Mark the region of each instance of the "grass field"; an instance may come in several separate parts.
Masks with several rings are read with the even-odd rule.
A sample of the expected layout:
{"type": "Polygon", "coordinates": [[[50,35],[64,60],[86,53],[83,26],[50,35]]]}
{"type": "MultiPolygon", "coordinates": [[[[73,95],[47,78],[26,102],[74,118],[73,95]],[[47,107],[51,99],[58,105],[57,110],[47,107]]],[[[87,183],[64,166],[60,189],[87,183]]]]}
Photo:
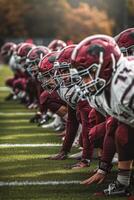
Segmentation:
{"type": "MultiPolygon", "coordinates": [[[[55,133],[50,130],[45,130],[39,127],[34,124],[30,124],[29,120],[32,115],[33,110],[28,110],[22,105],[15,101],[5,102],[4,98],[8,95],[9,91],[5,90],[4,86],[4,82],[7,77],[11,76],[10,70],[5,66],[0,67],[0,200],[69,200],[83,200],[108,199],[123,200],[128,198],[121,198],[117,197],[111,198],[102,198],[94,197],[93,193],[104,188],[113,177],[116,173],[114,168],[112,173],[109,178],[104,184],[88,186],[80,185],[79,181],[83,180],[89,176],[89,170],[94,168],[96,165],[95,161],[90,168],[79,170],[74,170],[66,169],[65,166],[72,163],[77,162],[71,158],[64,161],[54,161],[46,160],[45,158],[50,155],[57,153],[61,147],[55,145],[47,147],[45,145],[47,143],[60,144],[61,140],[57,137],[55,133]],[[44,144],[44,146],[40,146],[37,144],[44,144]],[[31,144],[27,147],[26,144],[31,144]],[[17,144],[19,146],[13,146],[17,144]],[[36,144],[34,147],[32,144],[36,144]],[[74,180],[74,183],[70,182],[74,180]]],[[[73,148],[72,152],[76,152],[76,148],[73,148]]]]}

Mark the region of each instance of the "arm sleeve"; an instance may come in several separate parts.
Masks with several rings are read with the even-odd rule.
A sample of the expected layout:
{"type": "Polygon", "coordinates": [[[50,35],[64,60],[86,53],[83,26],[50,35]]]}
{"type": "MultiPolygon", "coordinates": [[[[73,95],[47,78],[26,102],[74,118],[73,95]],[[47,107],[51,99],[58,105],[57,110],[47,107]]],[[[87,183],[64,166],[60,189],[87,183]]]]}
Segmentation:
{"type": "Polygon", "coordinates": [[[68,108],[68,117],[66,127],[66,131],[65,138],[63,143],[62,150],[63,151],[68,152],[66,153],[70,152],[72,145],[76,136],[79,124],[79,123],[76,116],[76,110],[72,109],[69,105],[68,108]]]}

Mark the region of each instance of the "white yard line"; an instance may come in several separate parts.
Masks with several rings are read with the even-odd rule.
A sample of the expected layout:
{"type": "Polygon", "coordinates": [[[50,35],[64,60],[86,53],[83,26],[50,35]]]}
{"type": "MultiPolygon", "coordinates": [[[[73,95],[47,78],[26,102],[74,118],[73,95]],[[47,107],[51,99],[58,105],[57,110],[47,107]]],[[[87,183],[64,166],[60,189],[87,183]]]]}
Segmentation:
{"type": "MultiPolygon", "coordinates": [[[[15,119],[8,120],[8,123],[7,120],[6,121],[4,118],[2,119],[0,119],[0,122],[2,120],[3,125],[4,124],[11,123],[15,123],[28,122],[28,119],[17,119],[13,120],[15,119]]],[[[29,124],[28,123],[28,125],[29,125],[29,124]]]]}
{"type": "Polygon", "coordinates": [[[7,87],[3,86],[4,87],[0,87],[0,91],[11,91],[11,89],[7,87]]]}
{"type": "Polygon", "coordinates": [[[36,185],[34,186],[41,185],[64,185],[68,184],[66,185],[73,184],[80,184],[80,181],[76,180],[73,180],[69,181],[12,181],[10,182],[0,181],[0,186],[21,186],[36,185]]]}
{"type": "Polygon", "coordinates": [[[0,115],[8,116],[17,115],[32,115],[36,113],[32,112],[12,112],[8,113],[0,112],[0,115]]]}
{"type": "Polygon", "coordinates": [[[61,146],[61,144],[55,143],[49,143],[35,144],[13,144],[7,143],[5,144],[0,144],[0,148],[3,147],[10,147],[8,148],[13,147],[55,147],[58,146],[56,147],[61,146]]]}

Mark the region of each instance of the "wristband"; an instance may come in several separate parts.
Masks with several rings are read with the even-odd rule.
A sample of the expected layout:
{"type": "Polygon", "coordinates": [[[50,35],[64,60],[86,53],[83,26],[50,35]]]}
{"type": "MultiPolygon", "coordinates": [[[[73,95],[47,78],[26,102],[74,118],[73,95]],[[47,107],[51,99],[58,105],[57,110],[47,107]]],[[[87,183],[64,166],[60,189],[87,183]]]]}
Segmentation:
{"type": "Polygon", "coordinates": [[[110,172],[113,165],[110,163],[108,163],[104,161],[100,160],[99,163],[99,169],[106,172],[107,173],[109,173],[110,172]]]}
{"type": "Polygon", "coordinates": [[[107,172],[100,169],[99,170],[98,168],[97,173],[103,174],[101,175],[106,175],[107,173],[107,172]]]}

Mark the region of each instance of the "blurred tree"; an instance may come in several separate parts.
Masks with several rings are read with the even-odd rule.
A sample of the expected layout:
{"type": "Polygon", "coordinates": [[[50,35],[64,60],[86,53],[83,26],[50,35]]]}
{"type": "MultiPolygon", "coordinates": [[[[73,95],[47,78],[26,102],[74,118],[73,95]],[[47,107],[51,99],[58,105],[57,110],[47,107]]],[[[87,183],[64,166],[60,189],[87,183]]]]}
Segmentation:
{"type": "Polygon", "coordinates": [[[114,25],[114,22],[108,18],[107,14],[103,9],[101,11],[94,6],[91,7],[88,3],[81,3],[76,6],[72,6],[67,0],[51,0],[47,1],[41,0],[10,0],[0,0],[0,19],[1,25],[0,30],[0,34],[6,37],[8,36],[15,37],[23,36],[34,37],[45,37],[43,38],[50,37],[52,38],[57,37],[63,39],[69,39],[73,38],[74,41],[79,41],[86,36],[96,33],[101,33],[112,34],[112,30],[114,25]]]}
{"type": "Polygon", "coordinates": [[[130,17],[130,12],[128,12],[127,5],[127,4],[129,1],[131,2],[129,7],[130,7],[131,13],[133,13],[133,6],[131,6],[133,4],[134,0],[68,0],[68,1],[72,6],[76,7],[78,6],[80,2],[82,2],[86,3],[92,7],[92,6],[95,7],[101,11],[105,11],[107,13],[108,17],[114,20],[115,21],[115,25],[113,31],[113,35],[117,34],[124,29],[129,27],[133,26],[133,22],[134,18],[132,19],[131,15],[130,17]]]}
{"type": "Polygon", "coordinates": [[[13,1],[5,0],[0,0],[0,35],[5,36],[3,37],[12,36],[23,36],[27,35],[27,31],[25,29],[24,20],[23,20],[25,15],[28,11],[29,9],[29,5],[25,3],[21,0],[11,0],[13,1]]]}
{"type": "Polygon", "coordinates": [[[29,0],[29,1],[32,6],[31,11],[28,12],[25,20],[27,25],[26,26],[28,31],[32,37],[36,35],[36,36],[47,37],[57,37],[63,39],[68,39],[73,38],[74,41],[79,41],[84,37],[90,34],[97,33],[103,33],[112,34],[113,22],[113,21],[108,18],[106,13],[105,11],[101,11],[101,12],[96,8],[95,7],[91,7],[86,3],[82,3],[76,7],[70,5],[67,0],[51,0],[47,1],[41,0],[35,1],[37,0],[29,0]]]}
{"type": "Polygon", "coordinates": [[[95,7],[91,7],[86,3],[80,3],[79,6],[75,7],[72,8],[68,3],[64,1],[64,5],[62,2],[62,6],[64,7],[65,13],[65,23],[64,28],[61,29],[59,33],[63,37],[67,37],[65,36],[70,35],[74,41],[79,41],[85,37],[90,35],[93,34],[100,33],[112,35],[112,29],[114,25],[114,22],[108,18],[108,17],[105,11],[101,11],[101,12],[95,7]]]}
{"type": "Polygon", "coordinates": [[[131,15],[134,15],[134,0],[128,0],[127,3],[128,9],[131,15]]]}
{"type": "Polygon", "coordinates": [[[58,33],[60,28],[63,24],[64,18],[64,10],[62,10],[62,6],[60,5],[62,1],[63,0],[51,0],[47,1],[41,0],[29,0],[29,2],[31,5],[31,9],[27,14],[25,19],[26,27],[30,35],[30,36],[43,37],[55,37],[58,33]]]}

